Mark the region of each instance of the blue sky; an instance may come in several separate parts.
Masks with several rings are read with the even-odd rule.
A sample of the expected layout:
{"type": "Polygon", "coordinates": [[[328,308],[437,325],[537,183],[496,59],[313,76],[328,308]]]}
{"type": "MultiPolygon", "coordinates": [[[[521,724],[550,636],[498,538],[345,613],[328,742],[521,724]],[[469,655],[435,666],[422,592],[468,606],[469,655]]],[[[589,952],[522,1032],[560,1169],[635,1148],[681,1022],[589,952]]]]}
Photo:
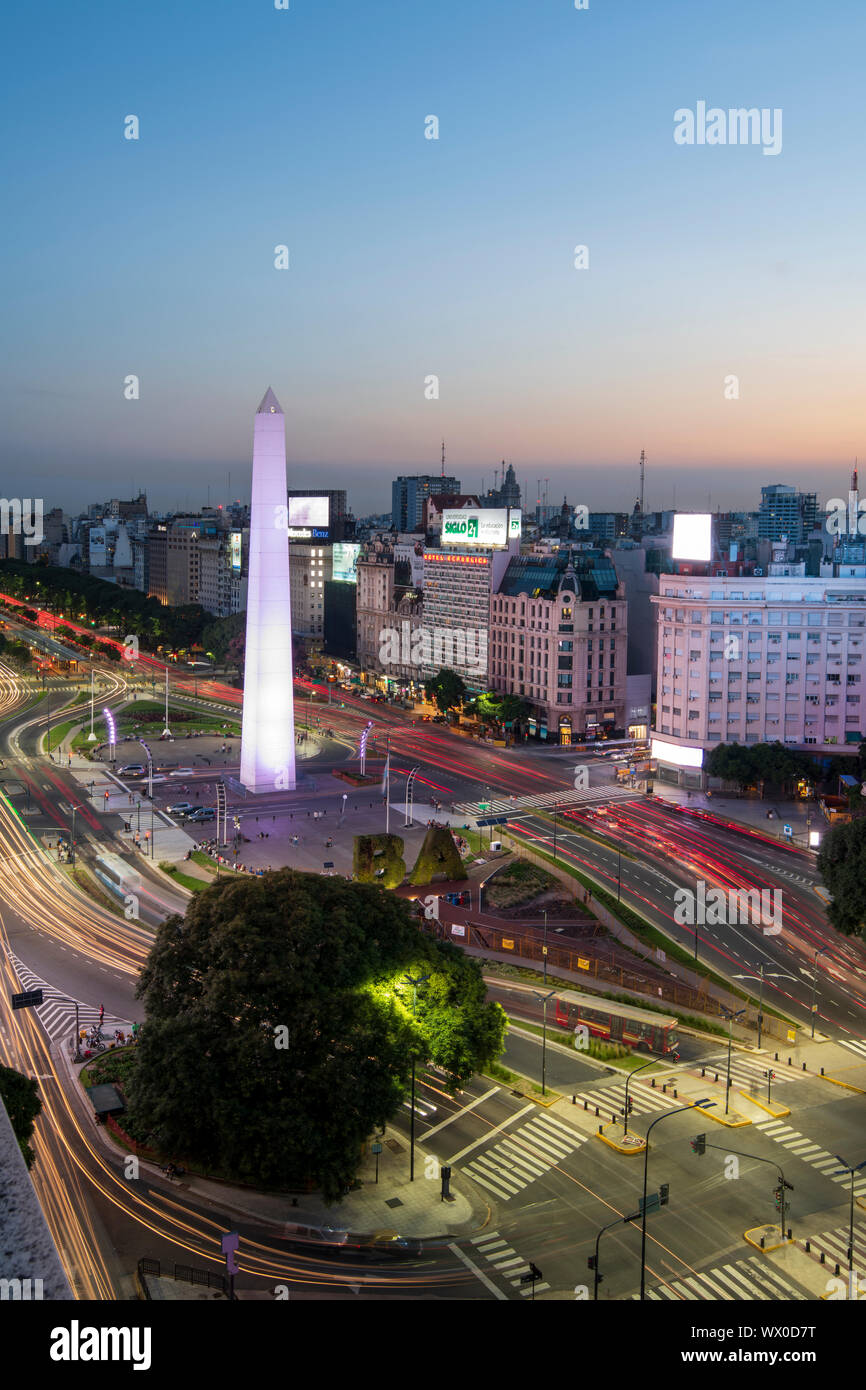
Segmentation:
{"type": "Polygon", "coordinates": [[[450,468],[475,490],[504,455],[535,495],[535,478],[549,476],[551,499],[623,508],[633,502],[640,448],[648,450],[648,503],[756,505],[761,482],[801,482],[827,496],[842,492],[854,454],[866,454],[862,425],[864,13],[863,3],[605,3],[576,12],[570,0],[445,0],[437,4],[299,0],[282,12],[267,3],[151,3],[145,6],[47,4],[6,15],[3,32],[4,342],[2,490],[72,507],[144,486],[154,506],[193,504],[247,495],[253,411],[269,383],[286,409],[290,484],[347,486],[357,512],[386,508],[396,471],[436,471],[443,434],[450,468]],[[673,111],[699,102],[783,109],[783,151],[774,159],[755,147],[677,147],[673,111]],[[141,400],[123,400],[126,374],[140,376],[141,400]],[[141,139],[123,140],[123,118],[139,115],[141,139]],[[573,246],[590,246],[590,269],[573,269],[573,246]],[[274,246],[289,245],[291,269],[274,270],[274,246]],[[440,399],[424,399],[424,377],[439,376],[440,399]],[[439,116],[439,140],[424,139],[424,118],[439,116]],[[739,376],[739,400],[724,399],[724,378],[739,376]]]}

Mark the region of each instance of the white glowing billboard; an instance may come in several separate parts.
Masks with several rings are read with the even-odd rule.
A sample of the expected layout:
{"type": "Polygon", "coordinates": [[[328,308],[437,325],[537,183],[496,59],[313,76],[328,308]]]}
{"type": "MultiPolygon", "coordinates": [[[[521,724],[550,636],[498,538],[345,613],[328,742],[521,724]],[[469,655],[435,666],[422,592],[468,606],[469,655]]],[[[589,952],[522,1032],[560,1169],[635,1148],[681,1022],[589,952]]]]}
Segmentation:
{"type": "Polygon", "coordinates": [[[711,539],[712,519],[710,514],[695,514],[677,513],[674,517],[672,553],[673,559],[709,562],[712,557],[712,543],[711,539]]]}
{"type": "Polygon", "coordinates": [[[332,577],[335,581],[356,584],[357,580],[356,564],[361,547],[356,543],[334,543],[332,550],[332,577]]]}
{"type": "Polygon", "coordinates": [[[520,535],[520,518],[519,511],[512,512],[512,520],[509,519],[509,509],[490,509],[467,508],[463,509],[444,509],[442,513],[442,544],[456,544],[477,547],[505,547],[509,539],[520,535]],[[516,517],[516,531],[514,527],[516,517]]]}
{"type": "Polygon", "coordinates": [[[230,533],[230,567],[233,572],[240,574],[242,567],[242,533],[238,531],[230,533]]]}
{"type": "Polygon", "coordinates": [[[701,768],[703,764],[703,751],[700,747],[684,746],[676,745],[653,737],[651,741],[651,758],[670,765],[685,768],[701,768]]]}
{"type": "Polygon", "coordinates": [[[290,528],[303,528],[307,527],[326,528],[329,524],[329,498],[325,496],[320,497],[313,496],[309,497],[293,497],[288,499],[288,519],[290,528]]]}

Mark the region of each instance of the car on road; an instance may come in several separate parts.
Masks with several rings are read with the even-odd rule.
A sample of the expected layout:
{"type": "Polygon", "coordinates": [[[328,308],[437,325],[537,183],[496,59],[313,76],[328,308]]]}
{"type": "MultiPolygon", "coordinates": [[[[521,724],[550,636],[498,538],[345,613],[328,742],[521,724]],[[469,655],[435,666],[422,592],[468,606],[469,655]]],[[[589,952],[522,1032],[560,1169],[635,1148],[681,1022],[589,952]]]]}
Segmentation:
{"type": "Polygon", "coordinates": [[[189,814],[187,818],[190,822],[200,823],[214,820],[216,816],[216,812],[215,808],[203,807],[198,807],[189,814]]]}
{"type": "Polygon", "coordinates": [[[188,776],[192,776],[195,770],[191,767],[179,767],[170,771],[169,775],[173,777],[188,776]]]}
{"type": "Polygon", "coordinates": [[[166,809],[168,814],[180,816],[187,816],[198,809],[193,803],[185,802],[179,802],[168,806],[166,809]]]}
{"type": "Polygon", "coordinates": [[[145,767],[140,764],[131,764],[121,767],[119,775],[124,776],[145,776],[145,767]]]}

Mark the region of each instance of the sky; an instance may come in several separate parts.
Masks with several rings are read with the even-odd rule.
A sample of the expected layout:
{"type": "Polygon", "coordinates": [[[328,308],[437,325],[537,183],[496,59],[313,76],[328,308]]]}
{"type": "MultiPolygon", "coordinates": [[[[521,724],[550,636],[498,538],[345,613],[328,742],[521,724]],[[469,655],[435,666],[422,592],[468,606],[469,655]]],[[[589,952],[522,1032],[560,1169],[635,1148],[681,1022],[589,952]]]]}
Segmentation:
{"type": "Polygon", "coordinates": [[[547,477],[550,501],[629,510],[637,493],[639,451],[647,450],[647,507],[757,507],[762,483],[789,482],[828,497],[844,494],[855,455],[866,456],[863,418],[865,10],[862,0],[732,0],[713,6],[689,0],[593,0],[581,11],[569,0],[294,0],[282,11],[269,0],[62,4],[7,7],[2,22],[3,281],[0,488],[5,496],[39,496],[68,510],[144,488],[154,509],[248,498],[254,409],[270,384],[286,412],[289,486],[346,487],[355,514],[387,510],[396,473],[437,472],[444,437],[448,467],[471,492],[490,485],[500,458],[513,462],[530,506],[547,477]],[[782,149],[774,156],[758,145],[675,143],[675,113],[698,106],[781,110],[782,149]],[[139,140],[124,139],[126,116],[139,117],[139,140]],[[139,399],[124,398],[127,376],[139,378],[139,399]],[[588,247],[588,268],[575,269],[575,246],[588,247]],[[274,267],[279,245],[288,246],[289,269],[274,267]],[[439,119],[438,140],[424,138],[430,115],[439,119]]]}

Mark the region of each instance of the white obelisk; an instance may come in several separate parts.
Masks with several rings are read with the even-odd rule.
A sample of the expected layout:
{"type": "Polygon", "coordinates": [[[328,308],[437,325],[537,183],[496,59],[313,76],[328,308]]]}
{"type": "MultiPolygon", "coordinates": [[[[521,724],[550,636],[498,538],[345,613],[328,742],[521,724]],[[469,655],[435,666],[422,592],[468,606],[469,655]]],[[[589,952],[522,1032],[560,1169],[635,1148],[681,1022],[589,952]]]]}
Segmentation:
{"type": "Polygon", "coordinates": [[[284,414],[272,390],[268,389],[255,415],[251,503],[247,616],[240,779],[245,788],[255,793],[294,789],[296,784],[286,466],[284,414]]]}

